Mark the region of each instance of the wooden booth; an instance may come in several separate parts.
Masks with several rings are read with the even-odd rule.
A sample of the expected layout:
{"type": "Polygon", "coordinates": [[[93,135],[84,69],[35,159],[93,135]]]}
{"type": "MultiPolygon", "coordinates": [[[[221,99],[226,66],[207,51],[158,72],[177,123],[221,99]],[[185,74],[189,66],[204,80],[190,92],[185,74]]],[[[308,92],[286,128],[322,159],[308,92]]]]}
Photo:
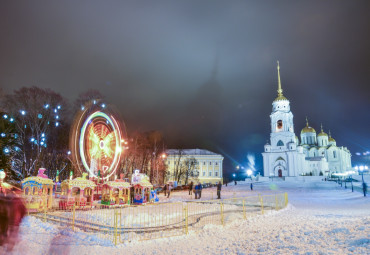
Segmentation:
{"type": "Polygon", "coordinates": [[[130,202],[130,190],[131,186],[130,183],[123,181],[125,180],[117,179],[119,180],[105,182],[103,185],[102,190],[102,197],[101,204],[108,205],[118,205],[129,204],[130,202]]]}
{"type": "Polygon", "coordinates": [[[74,204],[78,208],[91,207],[93,203],[94,191],[96,184],[92,181],[87,179],[87,173],[83,173],[83,177],[78,177],[72,180],[66,180],[61,183],[61,194],[59,203],[59,207],[63,209],[71,208],[74,204]]]}
{"type": "Polygon", "coordinates": [[[52,193],[54,182],[45,175],[43,173],[44,169],[41,174],[39,169],[39,175],[25,178],[22,182],[22,190],[24,198],[25,205],[29,212],[34,212],[41,211],[52,208],[53,195],[52,193]]]}

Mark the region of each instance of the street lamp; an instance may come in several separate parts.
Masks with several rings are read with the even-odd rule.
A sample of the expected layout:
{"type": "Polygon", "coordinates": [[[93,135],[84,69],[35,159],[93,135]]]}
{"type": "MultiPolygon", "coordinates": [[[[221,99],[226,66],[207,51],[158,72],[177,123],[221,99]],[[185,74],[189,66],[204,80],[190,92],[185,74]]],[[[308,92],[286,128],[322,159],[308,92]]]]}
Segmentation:
{"type": "Polygon", "coordinates": [[[251,176],[253,172],[251,169],[248,169],[246,172],[248,176],[251,176]]]}

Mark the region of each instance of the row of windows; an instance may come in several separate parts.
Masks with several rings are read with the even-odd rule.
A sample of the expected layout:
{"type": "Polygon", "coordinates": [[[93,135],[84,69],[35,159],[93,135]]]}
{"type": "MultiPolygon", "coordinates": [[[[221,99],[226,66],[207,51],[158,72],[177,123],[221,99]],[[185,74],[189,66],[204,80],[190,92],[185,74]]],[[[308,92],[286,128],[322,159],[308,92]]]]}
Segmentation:
{"type": "MultiPolygon", "coordinates": [[[[336,154],[337,155],[335,150],[334,152],[333,150],[333,158],[336,158],[336,154]]],[[[313,154],[314,158],[315,157],[319,155],[315,152],[317,151],[314,151],[313,154]]],[[[325,152],[323,150],[322,155],[323,156],[325,156],[325,152]]]]}
{"type": "MultiPolygon", "coordinates": [[[[172,161],[171,162],[170,160],[166,162],[169,166],[170,165],[172,161]]],[[[203,161],[203,165],[206,165],[206,161],[203,161]]],[[[212,161],[209,161],[209,165],[212,165],[212,161]]],[[[176,164],[177,161],[173,161],[173,164],[176,164]]],[[[215,162],[216,167],[218,164],[218,162],[215,162]]],[[[195,163],[198,164],[198,162],[195,163]]]]}
{"type": "MultiPolygon", "coordinates": [[[[215,176],[217,177],[218,176],[218,172],[215,172],[215,176]]],[[[212,171],[211,173],[210,171],[208,176],[212,176],[212,171]]],[[[203,176],[206,176],[206,172],[203,172],[203,176]]]]}

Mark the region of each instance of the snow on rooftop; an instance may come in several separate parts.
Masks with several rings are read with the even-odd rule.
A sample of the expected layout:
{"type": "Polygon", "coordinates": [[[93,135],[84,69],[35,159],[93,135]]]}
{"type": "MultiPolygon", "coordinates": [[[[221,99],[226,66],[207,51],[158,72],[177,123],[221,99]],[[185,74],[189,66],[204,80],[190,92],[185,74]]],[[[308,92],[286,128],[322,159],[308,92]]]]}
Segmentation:
{"type": "Polygon", "coordinates": [[[180,155],[178,154],[187,155],[219,155],[219,154],[209,151],[210,150],[201,149],[195,148],[197,149],[170,149],[166,150],[166,154],[169,155],[180,155]]]}

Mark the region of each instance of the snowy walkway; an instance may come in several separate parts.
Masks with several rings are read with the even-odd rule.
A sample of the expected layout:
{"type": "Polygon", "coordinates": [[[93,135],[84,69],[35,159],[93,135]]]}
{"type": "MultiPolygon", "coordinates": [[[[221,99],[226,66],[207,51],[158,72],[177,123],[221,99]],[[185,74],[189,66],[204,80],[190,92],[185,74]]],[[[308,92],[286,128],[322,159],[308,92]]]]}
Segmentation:
{"type": "MultiPolygon", "coordinates": [[[[176,237],[124,244],[114,247],[105,241],[97,240],[90,236],[84,234],[59,231],[57,227],[51,224],[42,222],[29,216],[22,225],[22,239],[14,249],[13,254],[76,254],[80,255],[107,254],[246,254],[370,254],[370,197],[364,198],[361,193],[357,192],[352,193],[350,189],[338,188],[335,183],[321,183],[317,184],[303,183],[291,183],[279,182],[275,184],[255,184],[255,192],[268,193],[275,191],[287,191],[289,195],[290,205],[285,209],[270,215],[258,216],[245,221],[236,221],[224,227],[220,226],[208,225],[198,233],[191,233],[187,236],[176,237]],[[36,229],[39,233],[33,234],[36,229]]],[[[249,185],[240,183],[236,186],[232,185],[227,187],[223,186],[223,197],[242,196],[250,194],[249,185]]],[[[173,193],[168,202],[186,200],[190,197],[183,192],[181,193],[173,193]]],[[[205,190],[203,197],[207,198],[207,191],[211,195],[211,190],[205,190]]]]}

